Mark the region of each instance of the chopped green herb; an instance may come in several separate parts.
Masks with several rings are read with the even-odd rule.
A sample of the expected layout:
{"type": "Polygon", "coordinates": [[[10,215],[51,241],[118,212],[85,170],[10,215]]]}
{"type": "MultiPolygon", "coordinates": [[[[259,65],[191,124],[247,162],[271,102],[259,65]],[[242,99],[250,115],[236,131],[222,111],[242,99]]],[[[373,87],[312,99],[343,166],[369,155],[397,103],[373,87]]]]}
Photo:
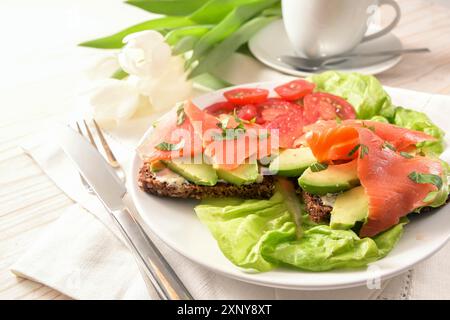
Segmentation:
{"type": "Polygon", "coordinates": [[[365,155],[369,153],[369,149],[368,146],[361,144],[360,157],[360,159],[363,159],[365,155]]]}
{"type": "Polygon", "coordinates": [[[420,173],[413,171],[408,176],[411,180],[417,183],[424,184],[432,184],[438,188],[438,190],[440,190],[443,184],[442,178],[440,176],[433,174],[426,174],[420,173]]]}
{"type": "Polygon", "coordinates": [[[222,134],[215,132],[213,132],[212,135],[213,140],[217,141],[221,141],[224,140],[223,132],[222,134]]]}
{"type": "Polygon", "coordinates": [[[185,120],[185,118],[184,103],[179,103],[177,109],[177,126],[179,126],[183,124],[185,120]]]}
{"type": "Polygon", "coordinates": [[[235,138],[238,138],[246,133],[245,127],[244,129],[240,128],[236,128],[235,130],[234,128],[234,132],[233,130],[235,138]]]}
{"type": "Polygon", "coordinates": [[[386,141],[384,142],[382,147],[385,148],[387,148],[393,151],[396,151],[396,149],[393,145],[386,141]]]}
{"type": "Polygon", "coordinates": [[[233,111],[233,116],[235,120],[238,124],[235,128],[236,129],[240,129],[244,131],[245,133],[246,129],[243,123],[250,123],[249,121],[241,120],[243,119],[239,118],[236,112],[236,107],[233,111]]]}
{"type": "Polygon", "coordinates": [[[404,151],[400,152],[400,155],[404,157],[409,159],[414,158],[414,156],[406,152],[402,152],[404,151]]]}
{"type": "Polygon", "coordinates": [[[317,162],[313,164],[310,167],[311,171],[314,172],[319,172],[324,170],[327,169],[328,165],[329,164],[317,162]]]}
{"type": "Polygon", "coordinates": [[[355,154],[358,150],[358,149],[362,149],[360,150],[360,154],[359,156],[362,160],[367,153],[368,155],[369,149],[366,145],[362,144],[357,144],[348,154],[348,156],[351,156],[355,154]]]}
{"type": "Polygon", "coordinates": [[[185,141],[183,140],[182,139],[179,143],[175,144],[170,143],[166,142],[162,142],[155,146],[155,148],[161,151],[175,151],[179,150],[183,148],[185,144],[185,141]]]}
{"type": "Polygon", "coordinates": [[[245,130],[237,128],[235,129],[223,129],[221,133],[215,132],[214,132],[212,136],[215,141],[232,140],[239,138],[241,135],[245,134],[245,130]]]}
{"type": "Polygon", "coordinates": [[[352,148],[348,154],[348,156],[353,156],[353,154],[355,154],[360,147],[362,145],[358,144],[353,148],[352,148]]]}
{"type": "Polygon", "coordinates": [[[373,126],[367,126],[365,122],[363,120],[362,125],[362,127],[366,128],[374,132],[375,132],[375,127],[373,126]]]}
{"type": "Polygon", "coordinates": [[[251,119],[250,121],[241,119],[237,114],[236,109],[236,107],[233,111],[233,116],[236,121],[237,122],[239,123],[238,127],[245,129],[245,128],[243,124],[251,124],[256,122],[256,117],[251,119]]]}
{"type": "Polygon", "coordinates": [[[337,124],[342,124],[342,119],[338,116],[336,114],[336,120],[337,124]]]}
{"type": "Polygon", "coordinates": [[[234,117],[239,124],[234,128],[227,128],[228,124],[229,121],[231,117],[226,117],[220,120],[217,124],[218,127],[222,129],[222,133],[217,133],[217,132],[213,134],[213,139],[217,141],[228,140],[232,140],[237,138],[246,132],[246,129],[242,122],[235,114],[234,117]]]}

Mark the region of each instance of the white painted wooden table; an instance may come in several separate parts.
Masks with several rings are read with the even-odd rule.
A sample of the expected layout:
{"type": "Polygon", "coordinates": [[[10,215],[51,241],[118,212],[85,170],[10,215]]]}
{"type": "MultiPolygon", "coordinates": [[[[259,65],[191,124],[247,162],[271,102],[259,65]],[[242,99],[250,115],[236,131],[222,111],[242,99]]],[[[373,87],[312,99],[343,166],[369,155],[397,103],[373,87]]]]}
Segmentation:
{"type": "MultiPolygon", "coordinates": [[[[77,97],[91,86],[83,72],[92,60],[95,50],[77,48],[76,44],[82,41],[114,32],[119,29],[149,18],[149,13],[122,4],[122,0],[55,0],[27,1],[1,0],[0,5],[0,33],[2,40],[2,47],[0,51],[2,80],[0,86],[0,299],[62,299],[67,298],[52,289],[31,281],[15,278],[7,268],[23,253],[45,226],[55,220],[71,202],[18,147],[21,142],[78,107],[77,97]]],[[[407,55],[399,65],[379,76],[383,84],[436,93],[450,94],[450,5],[442,6],[448,0],[400,0],[404,18],[395,31],[406,47],[428,46],[433,52],[426,56],[407,55]]]]}

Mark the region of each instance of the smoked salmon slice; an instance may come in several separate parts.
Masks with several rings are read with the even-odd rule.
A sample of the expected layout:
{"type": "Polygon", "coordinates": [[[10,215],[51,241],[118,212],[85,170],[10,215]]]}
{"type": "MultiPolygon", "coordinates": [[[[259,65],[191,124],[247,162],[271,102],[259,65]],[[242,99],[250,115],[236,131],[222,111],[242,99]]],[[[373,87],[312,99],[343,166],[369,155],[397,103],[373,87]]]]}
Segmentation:
{"type": "Polygon", "coordinates": [[[214,166],[231,170],[246,162],[250,158],[260,159],[272,154],[272,145],[278,147],[277,143],[273,143],[268,130],[254,123],[246,123],[240,122],[232,115],[223,115],[218,118],[203,111],[191,102],[187,101],[183,104],[182,109],[175,108],[158,121],[155,128],[138,148],[139,153],[144,161],[152,162],[160,160],[168,160],[181,157],[195,157],[200,156],[199,161],[203,161],[202,157],[203,153],[210,158],[214,166]],[[223,138],[224,129],[229,129],[232,134],[238,127],[242,132],[231,138],[223,138]],[[182,143],[177,150],[160,150],[161,143],[172,146],[182,143]],[[179,116],[183,111],[185,116],[179,116]]]}
{"type": "Polygon", "coordinates": [[[416,143],[435,140],[435,138],[422,132],[407,129],[390,124],[366,120],[345,120],[340,123],[332,120],[330,121],[320,121],[315,124],[305,127],[305,135],[301,139],[297,140],[297,144],[306,144],[311,147],[316,158],[321,162],[340,160],[349,160],[357,157],[356,153],[350,154],[350,151],[358,145],[359,141],[357,128],[366,128],[373,132],[379,137],[387,142],[398,151],[408,151],[415,148],[416,143]]]}
{"type": "Polygon", "coordinates": [[[368,147],[369,153],[362,158],[358,158],[358,174],[361,184],[364,188],[369,200],[369,213],[366,222],[362,227],[360,231],[360,236],[365,237],[371,237],[385,230],[398,223],[400,218],[420,207],[426,205],[423,200],[430,192],[438,190],[435,185],[428,183],[416,183],[408,177],[413,172],[442,176],[442,167],[439,161],[423,157],[406,158],[393,150],[383,147],[385,141],[369,130],[365,129],[359,129],[360,143],[368,147]]]}
{"type": "Polygon", "coordinates": [[[254,161],[270,155],[272,152],[272,145],[278,147],[278,143],[274,143],[274,139],[269,135],[267,130],[257,126],[246,126],[246,131],[234,139],[214,140],[206,147],[204,153],[212,159],[212,163],[217,167],[224,169],[231,170],[236,168],[241,164],[248,162],[248,160],[254,161]]]}
{"type": "Polygon", "coordinates": [[[245,163],[246,159],[255,156],[257,157],[269,155],[262,151],[268,149],[259,143],[259,136],[260,126],[256,124],[243,124],[242,132],[234,131],[241,123],[236,120],[234,116],[230,115],[224,115],[218,118],[207,113],[200,109],[192,103],[188,103],[185,107],[185,111],[187,116],[190,120],[197,135],[201,137],[204,149],[204,154],[211,158],[213,166],[231,170],[237,168],[239,165],[245,163]],[[235,136],[228,138],[223,137],[224,129],[229,129],[229,134],[235,134],[235,136]],[[225,125],[225,128],[221,127],[225,125]]]}
{"type": "Polygon", "coordinates": [[[204,148],[213,140],[214,136],[221,133],[221,129],[218,127],[219,119],[212,115],[203,111],[190,101],[184,105],[184,110],[192,125],[196,134],[202,141],[204,148]]]}
{"type": "Polygon", "coordinates": [[[404,156],[400,152],[414,147],[416,143],[435,139],[423,133],[387,124],[365,121],[364,125],[359,121],[350,120],[338,125],[335,121],[328,121],[319,123],[310,127],[310,132],[305,135],[305,142],[311,149],[318,161],[330,163],[337,161],[346,161],[357,158],[357,170],[358,176],[368,198],[369,206],[367,219],[360,231],[360,236],[365,237],[373,236],[397,224],[400,218],[420,207],[426,205],[424,200],[430,192],[438,190],[436,186],[430,183],[418,183],[409,177],[413,173],[431,175],[442,177],[443,169],[440,161],[420,156],[404,156]]]}
{"type": "Polygon", "coordinates": [[[137,149],[138,153],[143,160],[149,162],[153,162],[159,160],[168,160],[181,157],[195,156],[202,153],[202,142],[199,136],[195,134],[194,128],[189,119],[190,118],[184,117],[183,123],[179,123],[177,108],[174,108],[165,115],[154,124],[154,128],[137,149]],[[166,150],[158,147],[162,143],[170,144],[180,146],[175,150],[166,150]]]}

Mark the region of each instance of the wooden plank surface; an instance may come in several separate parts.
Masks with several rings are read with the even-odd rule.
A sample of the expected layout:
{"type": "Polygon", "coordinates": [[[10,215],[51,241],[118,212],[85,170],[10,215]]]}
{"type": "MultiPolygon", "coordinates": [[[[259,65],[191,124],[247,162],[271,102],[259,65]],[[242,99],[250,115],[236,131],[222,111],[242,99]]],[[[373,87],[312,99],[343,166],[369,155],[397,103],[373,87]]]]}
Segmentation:
{"type": "MultiPolygon", "coordinates": [[[[8,269],[21,255],[45,227],[57,218],[71,202],[40,170],[23,152],[18,146],[29,137],[79,107],[78,97],[89,88],[89,82],[83,73],[92,52],[86,49],[76,48],[74,44],[93,37],[113,32],[119,29],[148,18],[145,12],[123,5],[120,0],[71,1],[43,0],[25,7],[12,0],[3,0],[0,4],[0,28],[8,31],[15,20],[25,20],[36,26],[31,32],[27,25],[7,34],[3,41],[10,45],[0,53],[7,62],[0,88],[0,209],[0,299],[63,299],[68,298],[49,288],[34,282],[14,277],[8,269]],[[46,15],[52,23],[44,24],[46,15]]],[[[402,21],[395,31],[406,47],[428,46],[433,52],[429,54],[405,56],[400,64],[378,76],[383,84],[435,93],[450,94],[450,6],[441,5],[443,1],[421,0],[401,0],[402,21]]]]}

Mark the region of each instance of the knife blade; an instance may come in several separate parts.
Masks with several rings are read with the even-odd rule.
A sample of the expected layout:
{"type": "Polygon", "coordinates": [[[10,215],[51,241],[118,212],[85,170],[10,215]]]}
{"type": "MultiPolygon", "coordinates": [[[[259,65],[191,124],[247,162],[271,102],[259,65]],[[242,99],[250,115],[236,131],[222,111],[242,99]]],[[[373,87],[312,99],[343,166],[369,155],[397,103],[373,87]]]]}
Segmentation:
{"type": "Polygon", "coordinates": [[[77,132],[69,127],[59,127],[57,134],[60,146],[73,163],[99,199],[108,211],[118,226],[122,234],[128,243],[137,260],[141,262],[145,268],[146,273],[161,298],[167,300],[191,300],[193,298],[171,267],[145,232],[143,227],[139,223],[132,215],[124,203],[123,198],[127,192],[126,188],[122,182],[100,153],[85,139],[77,132]]]}
{"type": "Polygon", "coordinates": [[[75,131],[68,127],[63,127],[58,135],[61,147],[79,170],[80,173],[94,191],[100,200],[108,210],[113,211],[120,210],[125,208],[122,198],[126,193],[126,189],[124,185],[112,168],[98,151],[85,139],[75,131]]]}

